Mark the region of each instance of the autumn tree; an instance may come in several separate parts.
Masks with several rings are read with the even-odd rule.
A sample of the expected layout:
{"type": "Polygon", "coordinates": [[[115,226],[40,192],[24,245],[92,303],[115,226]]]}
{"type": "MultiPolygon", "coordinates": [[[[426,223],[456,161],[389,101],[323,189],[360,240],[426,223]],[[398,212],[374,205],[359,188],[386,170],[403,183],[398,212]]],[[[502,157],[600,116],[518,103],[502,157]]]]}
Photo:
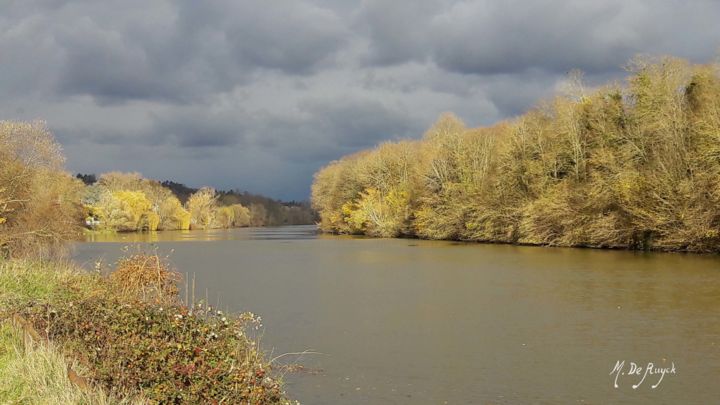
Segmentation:
{"type": "Polygon", "coordinates": [[[214,189],[205,187],[190,196],[186,205],[186,208],[190,214],[190,229],[207,229],[212,225],[214,218],[217,205],[217,197],[214,189]]]}
{"type": "Polygon", "coordinates": [[[256,227],[265,226],[267,222],[267,210],[264,205],[255,203],[250,205],[249,209],[250,221],[250,226],[256,227]]]}
{"type": "Polygon", "coordinates": [[[148,215],[152,213],[150,202],[142,192],[136,191],[126,191],[122,190],[109,193],[103,197],[106,199],[102,202],[105,212],[103,217],[107,226],[114,230],[121,231],[135,231],[150,227],[152,225],[157,229],[157,217],[149,218],[148,215]]]}
{"type": "Polygon", "coordinates": [[[221,228],[225,229],[230,228],[233,226],[235,220],[234,215],[234,209],[230,206],[217,207],[217,208],[213,216],[212,228],[221,228]]]}
{"type": "Polygon", "coordinates": [[[251,219],[250,210],[246,207],[240,204],[234,204],[230,206],[233,211],[233,227],[246,227],[250,226],[251,219]]]}
{"type": "Polygon", "coordinates": [[[22,122],[0,121],[0,253],[5,256],[17,256],[27,254],[33,254],[43,256],[57,251],[65,241],[76,236],[79,232],[81,215],[78,202],[81,182],[71,177],[63,168],[64,159],[60,147],[43,122],[22,122]]]}
{"type": "Polygon", "coordinates": [[[491,127],[469,129],[453,114],[444,114],[417,145],[403,149],[402,142],[385,144],[335,161],[316,173],[312,189],[312,206],[319,212],[321,229],[328,232],[357,233],[380,236],[410,235],[436,239],[450,239],[569,246],[620,247],[696,251],[720,251],[720,215],[716,208],[720,203],[720,69],[717,64],[694,66],[683,60],[668,57],[633,60],[626,87],[616,84],[590,89],[582,83],[579,75],[573,75],[568,91],[542,103],[523,115],[491,127]]]}
{"type": "Polygon", "coordinates": [[[101,174],[97,183],[112,192],[121,191],[138,191],[142,190],[142,184],[144,180],[141,174],[137,172],[131,172],[127,173],[123,172],[115,171],[101,174]]]}
{"type": "Polygon", "coordinates": [[[186,230],[190,229],[190,213],[183,207],[178,198],[173,195],[170,195],[159,203],[158,212],[160,219],[158,230],[186,230]]]}

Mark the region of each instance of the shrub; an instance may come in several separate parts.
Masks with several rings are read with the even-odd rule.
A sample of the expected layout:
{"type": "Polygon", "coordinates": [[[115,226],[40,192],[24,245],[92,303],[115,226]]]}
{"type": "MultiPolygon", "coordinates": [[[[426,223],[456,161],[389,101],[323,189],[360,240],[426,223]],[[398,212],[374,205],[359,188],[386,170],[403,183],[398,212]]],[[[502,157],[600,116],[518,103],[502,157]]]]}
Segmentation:
{"type": "Polygon", "coordinates": [[[168,263],[156,254],[150,254],[138,253],[122,258],[118,261],[116,269],[110,276],[110,281],[115,285],[117,290],[122,296],[162,303],[172,302],[177,300],[178,289],[177,284],[182,278],[180,274],[171,269],[168,263]]]}
{"type": "Polygon", "coordinates": [[[270,404],[287,403],[280,381],[274,377],[270,364],[266,362],[253,334],[260,326],[260,319],[251,314],[229,315],[200,303],[189,306],[180,303],[177,286],[180,277],[163,259],[154,254],[137,253],[120,260],[115,271],[106,277],[96,273],[90,274],[73,271],[68,267],[53,271],[52,266],[17,261],[0,263],[0,303],[7,312],[20,313],[34,328],[71,358],[78,360],[87,371],[86,375],[97,387],[115,397],[140,396],[157,403],[221,403],[270,404]]]}
{"type": "Polygon", "coordinates": [[[81,229],[81,208],[78,202],[81,183],[63,171],[63,158],[60,147],[43,122],[20,122],[0,121],[0,256],[11,256],[15,257],[27,255],[46,256],[59,252],[64,242],[77,236],[81,229]]]}
{"type": "Polygon", "coordinates": [[[44,330],[50,340],[58,342],[89,367],[91,380],[116,395],[123,395],[139,392],[149,400],[164,403],[232,403],[272,404],[282,403],[284,396],[279,382],[270,377],[270,366],[262,361],[262,355],[246,334],[247,322],[255,319],[251,315],[232,319],[218,311],[199,305],[189,308],[179,305],[162,306],[138,300],[130,301],[116,297],[98,296],[83,301],[29,306],[24,312],[38,330],[44,330]]]}
{"type": "Polygon", "coordinates": [[[24,345],[21,331],[7,324],[0,324],[0,403],[9,404],[57,404],[80,405],[91,404],[95,405],[110,404],[145,404],[143,400],[134,398],[121,399],[108,396],[103,390],[82,388],[71,382],[68,376],[67,362],[62,353],[51,344],[24,345]]]}

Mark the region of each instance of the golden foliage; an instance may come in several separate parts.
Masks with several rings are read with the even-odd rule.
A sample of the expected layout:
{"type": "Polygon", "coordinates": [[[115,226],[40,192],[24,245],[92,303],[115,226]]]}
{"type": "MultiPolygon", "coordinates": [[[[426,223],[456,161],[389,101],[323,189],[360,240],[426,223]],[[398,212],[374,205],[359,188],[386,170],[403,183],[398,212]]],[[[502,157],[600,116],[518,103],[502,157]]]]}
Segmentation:
{"type": "Polygon", "coordinates": [[[189,216],[178,199],[173,195],[172,191],[162,185],[158,181],[143,178],[139,173],[110,172],[101,175],[97,183],[86,188],[83,200],[90,217],[100,220],[103,228],[120,231],[189,229],[189,216]]]}
{"type": "Polygon", "coordinates": [[[234,208],[227,206],[223,207],[218,207],[215,212],[214,218],[213,227],[218,228],[230,228],[233,226],[235,218],[234,215],[234,208]]]}
{"type": "Polygon", "coordinates": [[[612,85],[586,92],[576,76],[569,91],[515,119],[487,128],[468,129],[454,114],[444,114],[419,142],[387,143],[331,163],[316,173],[312,189],[313,207],[319,211],[321,229],[328,232],[361,233],[377,236],[408,235],[434,239],[453,239],[568,246],[616,247],[696,251],[720,251],[720,118],[720,69],[717,65],[695,66],[676,58],[636,59],[631,65],[627,87],[612,85]]]}
{"type": "Polygon", "coordinates": [[[161,201],[158,210],[160,221],[158,228],[160,230],[188,230],[190,227],[190,213],[184,209],[178,198],[173,195],[171,195],[161,201]]]}
{"type": "MultiPolygon", "coordinates": [[[[238,203],[230,204],[231,199],[223,200],[223,205],[219,207],[219,200],[213,189],[204,188],[189,197],[186,208],[169,188],[154,180],[145,179],[138,173],[111,172],[101,175],[97,183],[86,187],[82,199],[88,220],[92,227],[117,231],[137,231],[180,230],[236,227],[249,226],[252,218],[250,210],[238,203]]],[[[263,219],[266,214],[260,213],[263,219]]]]}
{"type": "Polygon", "coordinates": [[[81,185],[62,169],[64,160],[59,146],[43,122],[22,122],[0,121],[0,256],[15,256],[27,254],[46,255],[57,251],[63,242],[78,235],[80,228],[80,208],[77,202],[81,185]]]}
{"type": "Polygon", "coordinates": [[[250,214],[250,210],[246,207],[240,204],[234,204],[230,206],[232,208],[234,221],[233,222],[233,226],[238,227],[245,227],[250,226],[251,219],[250,214]]]}
{"type": "Polygon", "coordinates": [[[214,189],[205,187],[190,196],[187,203],[187,209],[190,214],[190,229],[206,229],[210,228],[213,222],[217,205],[217,197],[214,189]]]}
{"type": "Polygon", "coordinates": [[[135,297],[145,300],[151,300],[159,302],[177,301],[178,285],[182,278],[180,274],[172,269],[166,261],[155,254],[138,253],[120,259],[114,272],[110,274],[110,279],[117,287],[121,295],[127,297],[135,297]]]}
{"type": "Polygon", "coordinates": [[[150,211],[151,205],[145,194],[139,191],[126,191],[125,190],[112,192],[107,198],[105,217],[108,226],[119,231],[134,231],[143,228],[143,221],[150,211]]]}

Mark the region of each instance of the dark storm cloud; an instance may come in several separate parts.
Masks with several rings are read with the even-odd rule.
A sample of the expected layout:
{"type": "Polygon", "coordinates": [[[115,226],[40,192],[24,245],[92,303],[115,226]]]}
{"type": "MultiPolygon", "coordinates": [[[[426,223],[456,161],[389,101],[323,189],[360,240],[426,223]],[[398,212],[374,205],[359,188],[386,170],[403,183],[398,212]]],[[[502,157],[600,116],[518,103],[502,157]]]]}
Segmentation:
{"type": "Polygon", "coordinates": [[[622,4],[609,2],[564,2],[543,0],[523,3],[511,0],[498,3],[458,4],[433,20],[432,25],[437,34],[433,40],[434,54],[438,64],[449,69],[465,73],[492,74],[522,71],[532,68],[540,68],[548,71],[561,72],[573,68],[594,71],[616,69],[632,55],[636,46],[634,38],[625,36],[615,37],[612,33],[615,19],[621,16],[622,4]]]}
{"type": "Polygon", "coordinates": [[[428,40],[433,37],[427,30],[434,15],[442,10],[443,1],[433,0],[403,0],[397,1],[367,0],[362,2],[355,25],[369,36],[369,60],[374,63],[381,64],[391,64],[426,59],[428,52],[428,40]]]}
{"type": "Polygon", "coordinates": [[[320,128],[324,133],[333,134],[330,139],[333,143],[341,148],[366,148],[388,139],[394,139],[416,135],[418,129],[416,124],[411,121],[407,112],[400,111],[384,105],[380,101],[370,100],[325,99],[327,100],[308,100],[299,105],[301,111],[310,114],[312,118],[310,122],[311,126],[320,128]]]}
{"type": "Polygon", "coordinates": [[[347,153],[373,146],[384,140],[406,138],[418,134],[423,129],[410,116],[407,112],[384,105],[380,101],[363,99],[345,98],[308,99],[298,103],[298,115],[257,115],[249,118],[245,121],[247,133],[252,134],[245,142],[245,147],[261,150],[272,153],[279,159],[300,163],[325,163],[347,153]]]}
{"type": "MultiPolygon", "coordinates": [[[[183,32],[183,37],[191,41],[198,35],[215,38],[217,43],[226,47],[231,57],[239,66],[277,69],[290,74],[307,74],[323,63],[339,49],[348,35],[339,17],[329,10],[311,6],[307,3],[270,0],[198,2],[194,0],[185,0],[180,3],[179,12],[179,25],[183,32]]],[[[199,47],[205,47],[207,43],[195,43],[199,47]]]]}
{"type": "Polygon", "coordinates": [[[150,129],[150,139],[164,139],[169,144],[183,148],[229,147],[237,144],[243,140],[247,122],[242,119],[242,114],[217,113],[207,112],[200,109],[191,108],[180,113],[176,113],[153,118],[153,124],[150,129]]]}
{"type": "Polygon", "coordinates": [[[188,96],[186,90],[195,85],[184,86],[174,73],[169,76],[156,66],[145,48],[134,43],[127,43],[123,36],[116,32],[110,32],[100,29],[94,22],[86,21],[84,26],[76,27],[70,32],[65,32],[56,39],[64,51],[66,63],[59,67],[58,88],[60,92],[71,95],[89,94],[102,102],[122,101],[136,99],[180,100],[188,96]]]}
{"type": "Polygon", "coordinates": [[[635,54],[672,54],[699,62],[711,61],[720,50],[720,2],[707,0],[684,2],[677,0],[546,0],[530,1],[508,0],[362,0],[208,0],[109,1],[75,0],[0,0],[0,119],[45,119],[65,146],[70,169],[86,171],[139,170],[147,175],[221,187],[241,187],[286,198],[306,198],[312,172],[328,161],[386,140],[419,136],[442,111],[454,111],[470,125],[489,124],[521,113],[558,90],[570,69],[583,69],[590,84],[622,78],[622,68],[635,54]]]}
{"type": "Polygon", "coordinates": [[[251,0],[238,1],[227,0],[202,2],[192,1],[147,3],[138,1],[103,3],[80,1],[57,2],[45,4],[41,2],[9,2],[6,10],[10,16],[2,20],[4,51],[15,58],[4,58],[4,69],[11,70],[20,80],[30,80],[25,70],[43,66],[46,78],[53,78],[55,89],[63,95],[91,95],[101,102],[113,102],[144,99],[184,102],[219,92],[228,91],[244,83],[259,69],[276,69],[288,74],[309,74],[325,63],[330,63],[333,55],[343,44],[348,34],[339,18],[331,11],[297,2],[251,0]]]}
{"type": "Polygon", "coordinates": [[[359,17],[360,24],[368,29],[373,39],[370,48],[372,59],[381,63],[428,59],[451,71],[473,74],[507,73],[539,68],[554,72],[565,72],[570,69],[580,69],[590,72],[601,72],[618,69],[637,53],[663,53],[704,60],[717,51],[720,26],[714,22],[720,14],[720,2],[708,0],[695,2],[640,0],[633,1],[613,0],[603,2],[579,0],[497,1],[395,0],[390,8],[381,0],[366,1],[359,17]]]}

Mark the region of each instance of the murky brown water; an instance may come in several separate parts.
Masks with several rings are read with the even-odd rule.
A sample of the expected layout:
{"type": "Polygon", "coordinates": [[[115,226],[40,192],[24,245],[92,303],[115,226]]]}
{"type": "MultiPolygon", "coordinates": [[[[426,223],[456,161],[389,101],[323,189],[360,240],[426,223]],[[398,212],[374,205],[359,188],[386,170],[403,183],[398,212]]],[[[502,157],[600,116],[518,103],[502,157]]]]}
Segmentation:
{"type": "MultiPolygon", "coordinates": [[[[305,404],[530,404],[672,403],[707,404],[720,402],[720,257],[708,256],[468,244],[407,240],[360,239],[347,237],[315,236],[312,226],[222,231],[161,233],[151,237],[163,253],[174,249],[172,260],[182,272],[196,273],[198,291],[210,290],[211,302],[217,298],[231,310],[250,310],[262,316],[265,327],[264,346],[278,354],[311,350],[323,353],[304,356],[301,361],[306,367],[323,370],[320,374],[291,374],[286,377],[289,395],[305,404]],[[652,390],[660,375],[649,375],[637,389],[631,388],[645,375],[629,376],[631,361],[644,368],[649,361],[667,368],[674,362],[676,374],[666,374],[660,385],[652,390]],[[616,390],[610,373],[618,360],[626,362],[616,390]]],[[[112,243],[80,243],[74,256],[88,265],[99,255],[112,262],[129,242],[147,240],[147,235],[122,235],[103,239],[112,243]]]]}

